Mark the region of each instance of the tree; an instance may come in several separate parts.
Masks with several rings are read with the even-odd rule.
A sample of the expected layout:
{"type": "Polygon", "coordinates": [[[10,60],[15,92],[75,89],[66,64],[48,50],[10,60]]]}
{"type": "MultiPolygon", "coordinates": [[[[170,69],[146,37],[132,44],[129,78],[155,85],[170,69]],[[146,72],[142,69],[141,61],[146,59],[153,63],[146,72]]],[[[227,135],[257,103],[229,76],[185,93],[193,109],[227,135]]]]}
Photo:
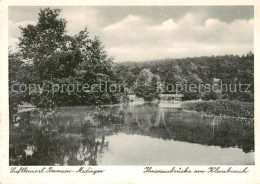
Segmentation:
{"type": "Polygon", "coordinates": [[[88,92],[90,93],[74,91],[72,93],[60,92],[52,93],[51,86],[55,84],[68,84],[76,86],[76,85],[88,83],[90,85],[99,82],[114,82],[118,80],[118,78],[113,70],[113,59],[108,57],[100,40],[97,36],[90,38],[87,28],[73,36],[66,35],[66,20],[59,18],[60,9],[54,9],[46,8],[40,10],[37,25],[29,25],[21,29],[22,35],[19,39],[20,54],[24,62],[30,61],[31,65],[29,67],[28,73],[32,74],[31,79],[28,83],[32,83],[41,84],[45,86],[44,90],[40,93],[33,93],[29,98],[33,99],[35,105],[40,106],[47,106],[78,105],[92,104],[97,101],[101,101],[101,103],[115,103],[117,98],[115,94],[104,92],[88,92]],[[99,76],[107,76],[104,78],[99,76]]]}
{"type": "Polygon", "coordinates": [[[60,47],[63,41],[65,33],[66,21],[63,19],[59,19],[58,17],[61,10],[57,9],[52,10],[49,8],[44,9],[40,9],[39,17],[38,18],[38,22],[35,26],[33,25],[29,25],[25,28],[20,27],[22,35],[19,39],[20,40],[19,47],[21,52],[25,58],[33,59],[36,64],[40,63],[41,59],[45,56],[46,57],[54,52],[58,48],[60,47]]]}
{"type": "Polygon", "coordinates": [[[160,92],[159,89],[158,91],[161,80],[160,82],[160,77],[157,75],[155,75],[147,69],[143,69],[140,73],[137,78],[136,85],[135,93],[137,97],[143,98],[146,101],[151,101],[158,98],[160,92]]]}
{"type": "Polygon", "coordinates": [[[19,85],[21,80],[20,76],[21,78],[22,61],[18,60],[16,55],[9,53],[9,60],[8,64],[9,70],[9,119],[11,123],[12,121],[13,116],[17,111],[17,107],[22,101],[24,97],[23,93],[19,90],[19,85]]]}

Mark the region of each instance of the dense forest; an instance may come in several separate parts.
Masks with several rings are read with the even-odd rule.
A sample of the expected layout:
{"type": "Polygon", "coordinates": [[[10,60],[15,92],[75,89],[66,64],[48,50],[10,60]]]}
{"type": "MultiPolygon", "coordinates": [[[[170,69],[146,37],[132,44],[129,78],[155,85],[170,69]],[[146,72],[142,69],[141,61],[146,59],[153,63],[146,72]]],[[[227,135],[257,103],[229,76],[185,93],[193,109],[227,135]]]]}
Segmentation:
{"type": "Polygon", "coordinates": [[[211,92],[207,93],[203,93],[203,89],[199,92],[182,91],[184,95],[183,100],[190,100],[202,98],[206,100],[224,98],[222,99],[236,100],[248,102],[253,102],[254,96],[254,54],[250,51],[247,55],[239,56],[230,55],[218,56],[206,56],[190,58],[174,59],[167,58],[167,59],[156,60],[140,62],[124,62],[116,64],[114,68],[120,79],[124,81],[127,85],[130,88],[135,85],[141,71],[147,69],[152,73],[159,76],[161,81],[164,85],[164,87],[168,84],[174,84],[172,85],[180,84],[184,86],[191,84],[211,84],[213,78],[221,79],[222,84],[226,84],[231,86],[231,90],[225,90],[223,85],[223,92],[220,94],[215,94],[211,92]],[[241,91],[233,92],[235,87],[238,83],[251,85],[246,93],[245,91],[246,85],[241,87],[241,91]]]}

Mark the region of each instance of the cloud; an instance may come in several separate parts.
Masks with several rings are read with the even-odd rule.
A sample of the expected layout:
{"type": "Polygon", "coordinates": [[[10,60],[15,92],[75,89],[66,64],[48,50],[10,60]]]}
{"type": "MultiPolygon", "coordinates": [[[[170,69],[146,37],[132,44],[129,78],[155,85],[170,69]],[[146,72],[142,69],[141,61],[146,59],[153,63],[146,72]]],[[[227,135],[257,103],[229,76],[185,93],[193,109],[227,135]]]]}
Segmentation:
{"type": "Polygon", "coordinates": [[[26,27],[28,25],[36,25],[37,22],[35,21],[28,20],[26,21],[17,22],[9,21],[10,24],[16,27],[22,26],[20,27],[26,27]]]}
{"type": "Polygon", "coordinates": [[[206,55],[233,54],[246,54],[248,51],[253,50],[253,37],[254,19],[242,20],[238,19],[231,22],[225,22],[215,18],[208,18],[202,21],[201,17],[188,13],[175,20],[171,18],[163,21],[159,24],[153,24],[146,18],[133,15],[129,15],[123,19],[104,28],[102,34],[108,53],[114,56],[116,60],[120,61],[135,60],[143,60],[156,58],[173,57],[188,57],[206,55]]]}
{"type": "Polygon", "coordinates": [[[157,45],[159,46],[144,47],[140,46],[130,47],[112,47],[108,49],[107,50],[110,55],[116,57],[116,59],[120,59],[120,61],[131,61],[129,60],[139,61],[157,59],[170,57],[174,57],[176,54],[180,55],[180,54],[184,56],[187,49],[188,48],[182,47],[161,47],[161,45],[157,45]],[[131,56],[128,55],[131,53],[131,56]]]}
{"type": "Polygon", "coordinates": [[[179,28],[178,24],[176,22],[175,23],[173,19],[169,19],[165,21],[161,24],[162,25],[151,27],[151,28],[155,30],[162,31],[172,31],[179,28]]]}
{"type": "Polygon", "coordinates": [[[184,16],[179,18],[177,22],[179,26],[185,27],[190,26],[195,27],[193,26],[197,26],[200,21],[201,17],[197,15],[197,16],[194,14],[190,13],[186,13],[184,16]]]}
{"type": "Polygon", "coordinates": [[[19,42],[18,38],[14,38],[12,37],[8,39],[9,45],[10,46],[12,51],[17,51],[18,50],[17,47],[18,42],[19,42]]]}
{"type": "Polygon", "coordinates": [[[60,18],[64,18],[67,22],[67,32],[69,35],[73,35],[77,34],[81,31],[86,27],[90,30],[91,34],[93,32],[98,32],[97,28],[100,23],[100,21],[102,21],[103,20],[98,18],[98,11],[90,7],[71,7],[67,8],[63,8],[62,12],[61,10],[60,18]]]}
{"type": "Polygon", "coordinates": [[[16,37],[20,36],[20,31],[19,27],[25,27],[30,24],[31,25],[36,25],[37,21],[27,20],[18,22],[10,21],[8,23],[9,33],[9,37],[16,37]]]}
{"type": "Polygon", "coordinates": [[[130,14],[130,15],[127,16],[127,17],[120,21],[116,23],[110,25],[104,28],[105,31],[123,31],[128,29],[132,29],[134,27],[138,29],[138,27],[142,26],[143,22],[144,23],[141,17],[135,16],[134,16],[130,14]],[[134,26],[139,26],[137,27],[134,26]]]}
{"type": "Polygon", "coordinates": [[[225,23],[218,20],[219,19],[214,19],[210,18],[206,20],[205,23],[205,28],[212,29],[213,28],[214,30],[215,27],[224,26],[225,24],[225,23]]]}
{"type": "MultiPolygon", "coordinates": [[[[64,18],[67,22],[67,34],[72,35],[79,33],[79,31],[83,30],[86,26],[91,34],[92,33],[98,34],[98,26],[101,19],[98,18],[98,13],[95,9],[88,7],[64,7],[61,12],[59,18],[64,18]]],[[[16,47],[17,42],[18,44],[18,39],[17,39],[21,34],[19,27],[25,27],[29,24],[36,25],[37,23],[37,17],[33,17],[34,20],[26,20],[18,22],[12,21],[14,20],[9,20],[9,45],[12,49],[17,50],[16,47]]],[[[90,35],[93,36],[95,35],[90,35]]]]}
{"type": "MultiPolygon", "coordinates": [[[[175,57],[173,58],[207,55],[232,54],[246,54],[249,50],[253,50],[254,26],[254,19],[233,19],[233,21],[226,21],[215,16],[211,17],[204,13],[196,12],[188,12],[175,17],[167,16],[163,19],[158,19],[152,15],[149,16],[144,13],[135,14],[134,12],[117,15],[117,17],[110,16],[111,11],[103,11],[103,8],[87,7],[63,7],[59,18],[67,19],[67,34],[74,35],[81,31],[87,26],[91,36],[98,35],[104,45],[109,55],[114,56],[115,62],[119,61],[136,60],[144,60],[156,58],[175,57]]],[[[9,21],[9,43],[14,49],[20,35],[19,25],[23,27],[29,24],[35,25],[37,21],[37,17],[33,16],[29,21],[28,19],[20,21],[16,18],[9,21]]]]}
{"type": "Polygon", "coordinates": [[[8,22],[8,26],[9,34],[8,44],[11,48],[13,51],[17,51],[18,49],[17,50],[17,45],[19,41],[18,38],[21,34],[21,32],[19,28],[20,27],[25,27],[30,24],[31,25],[36,25],[37,23],[36,21],[28,20],[17,22],[15,22],[11,20],[11,21],[8,22]]]}

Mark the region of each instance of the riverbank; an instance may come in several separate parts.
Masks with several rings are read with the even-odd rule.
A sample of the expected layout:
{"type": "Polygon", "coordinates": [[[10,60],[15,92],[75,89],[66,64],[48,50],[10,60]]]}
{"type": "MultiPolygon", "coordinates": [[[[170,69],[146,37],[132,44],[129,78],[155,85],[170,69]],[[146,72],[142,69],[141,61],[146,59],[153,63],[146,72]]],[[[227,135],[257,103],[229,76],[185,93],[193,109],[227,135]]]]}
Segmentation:
{"type": "Polygon", "coordinates": [[[216,100],[214,101],[197,101],[195,102],[191,101],[183,102],[182,107],[182,109],[186,110],[190,110],[194,111],[203,112],[210,115],[223,116],[227,116],[241,118],[248,118],[253,119],[254,117],[254,103],[236,101],[224,100],[216,100]]]}
{"type": "MultiPolygon", "coordinates": [[[[185,101],[175,104],[177,103],[169,103],[156,101],[156,102],[157,103],[153,102],[147,104],[159,104],[159,106],[164,107],[181,108],[182,110],[191,111],[203,112],[207,115],[211,115],[227,117],[232,117],[244,119],[246,118],[253,119],[254,117],[254,104],[249,102],[232,101],[228,100],[217,100],[213,101],[213,100],[208,101],[198,100],[194,100],[190,101],[185,101]]],[[[18,107],[18,112],[24,112],[33,110],[37,108],[36,106],[30,105],[24,105],[18,107]]],[[[147,102],[142,101],[144,102],[130,102],[127,104],[134,105],[138,104],[141,105],[147,103],[147,102]]],[[[107,106],[111,106],[111,104],[107,105],[102,105],[103,107],[107,106]]],[[[115,105],[123,105],[121,104],[112,104],[115,105]]],[[[75,106],[75,108],[80,107],[82,106],[75,106]]]]}

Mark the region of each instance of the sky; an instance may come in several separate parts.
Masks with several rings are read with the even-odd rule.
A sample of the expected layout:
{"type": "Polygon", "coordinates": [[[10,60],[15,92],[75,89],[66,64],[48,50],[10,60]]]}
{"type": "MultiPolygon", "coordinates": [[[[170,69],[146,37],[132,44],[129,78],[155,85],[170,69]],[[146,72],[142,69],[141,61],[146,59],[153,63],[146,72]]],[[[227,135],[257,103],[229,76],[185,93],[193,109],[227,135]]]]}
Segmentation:
{"type": "MultiPolygon", "coordinates": [[[[70,7],[49,7],[62,9],[59,17],[67,20],[67,35],[75,35],[80,31],[87,27],[92,36],[97,35],[101,40],[109,56],[114,57],[114,62],[133,61],[140,61],[167,58],[175,58],[205,56],[230,54],[241,55],[245,54],[253,50],[254,32],[254,13],[253,6],[104,6],[70,7]]],[[[29,7],[23,6],[17,7],[13,6],[9,8],[9,44],[14,51],[20,35],[19,26],[24,27],[29,24],[36,24],[40,7],[33,6],[29,7]]]]}

